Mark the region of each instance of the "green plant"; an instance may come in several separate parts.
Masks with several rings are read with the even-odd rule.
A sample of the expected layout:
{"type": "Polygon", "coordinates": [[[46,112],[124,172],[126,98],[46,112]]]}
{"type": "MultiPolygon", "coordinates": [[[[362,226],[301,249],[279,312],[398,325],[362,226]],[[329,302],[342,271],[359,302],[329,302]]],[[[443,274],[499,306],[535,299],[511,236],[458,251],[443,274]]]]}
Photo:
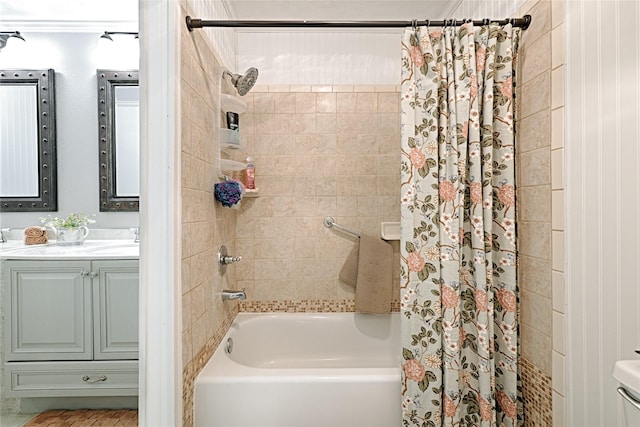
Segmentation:
{"type": "Polygon", "coordinates": [[[97,222],[92,218],[96,215],[91,215],[89,216],[82,213],[70,213],[67,217],[62,219],[57,217],[53,217],[50,215],[46,217],[40,219],[45,227],[56,228],[74,228],[91,224],[97,222]]]}

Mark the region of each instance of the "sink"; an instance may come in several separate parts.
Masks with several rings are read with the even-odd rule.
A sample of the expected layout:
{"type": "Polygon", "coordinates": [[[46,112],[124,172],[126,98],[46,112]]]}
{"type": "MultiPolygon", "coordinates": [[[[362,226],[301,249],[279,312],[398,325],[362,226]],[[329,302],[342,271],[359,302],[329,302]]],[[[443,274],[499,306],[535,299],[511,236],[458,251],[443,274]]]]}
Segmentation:
{"type": "Polygon", "coordinates": [[[640,425],[640,360],[620,360],[615,363],[612,375],[621,385],[616,389],[623,399],[623,406],[625,422],[625,426],[636,426],[640,425]]]}
{"type": "Polygon", "coordinates": [[[619,382],[624,385],[627,390],[631,391],[635,394],[640,395],[640,360],[620,360],[615,363],[613,371],[613,377],[619,382]]]}
{"type": "Polygon", "coordinates": [[[94,254],[99,255],[116,255],[131,256],[138,255],[139,251],[139,243],[128,242],[127,243],[123,243],[107,244],[103,246],[99,246],[87,248],[85,248],[85,252],[94,254]]]}

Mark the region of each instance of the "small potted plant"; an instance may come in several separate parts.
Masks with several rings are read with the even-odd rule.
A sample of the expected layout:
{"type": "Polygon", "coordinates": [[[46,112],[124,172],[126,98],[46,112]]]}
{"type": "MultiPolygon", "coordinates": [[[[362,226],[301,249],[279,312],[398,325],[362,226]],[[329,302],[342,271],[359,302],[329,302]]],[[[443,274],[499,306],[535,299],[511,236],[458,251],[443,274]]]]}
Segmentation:
{"type": "Polygon", "coordinates": [[[89,233],[87,225],[95,223],[94,215],[89,216],[82,213],[70,213],[66,218],[62,218],[49,216],[41,219],[44,226],[48,228],[55,229],[57,237],[57,245],[79,245],[83,243],[89,233]]]}

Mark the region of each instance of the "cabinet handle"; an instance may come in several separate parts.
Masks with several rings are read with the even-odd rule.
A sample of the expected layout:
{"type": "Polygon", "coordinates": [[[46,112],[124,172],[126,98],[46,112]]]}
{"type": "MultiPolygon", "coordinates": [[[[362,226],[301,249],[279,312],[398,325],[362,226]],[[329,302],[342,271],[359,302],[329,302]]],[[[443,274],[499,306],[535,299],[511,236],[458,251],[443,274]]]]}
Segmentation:
{"type": "Polygon", "coordinates": [[[107,381],[107,376],[103,375],[93,378],[89,376],[86,375],[81,379],[85,382],[90,383],[94,383],[107,381]]]}

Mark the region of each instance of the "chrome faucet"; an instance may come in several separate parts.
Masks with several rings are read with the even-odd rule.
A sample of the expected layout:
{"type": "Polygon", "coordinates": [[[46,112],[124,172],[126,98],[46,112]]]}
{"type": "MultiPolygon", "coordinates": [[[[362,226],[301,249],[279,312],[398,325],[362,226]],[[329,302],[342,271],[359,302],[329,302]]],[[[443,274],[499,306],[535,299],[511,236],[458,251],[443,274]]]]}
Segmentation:
{"type": "Polygon", "coordinates": [[[223,290],[221,296],[221,297],[223,301],[228,300],[245,300],[246,298],[245,289],[243,289],[239,291],[237,290],[223,290]]]}
{"type": "Polygon", "coordinates": [[[133,232],[134,236],[134,243],[139,243],[140,235],[140,228],[138,227],[134,227],[136,228],[130,228],[130,231],[133,232]]]}
{"type": "Polygon", "coordinates": [[[6,237],[5,237],[4,233],[9,231],[11,229],[7,228],[3,228],[1,229],[0,230],[0,243],[6,243],[7,241],[6,237]]]}

